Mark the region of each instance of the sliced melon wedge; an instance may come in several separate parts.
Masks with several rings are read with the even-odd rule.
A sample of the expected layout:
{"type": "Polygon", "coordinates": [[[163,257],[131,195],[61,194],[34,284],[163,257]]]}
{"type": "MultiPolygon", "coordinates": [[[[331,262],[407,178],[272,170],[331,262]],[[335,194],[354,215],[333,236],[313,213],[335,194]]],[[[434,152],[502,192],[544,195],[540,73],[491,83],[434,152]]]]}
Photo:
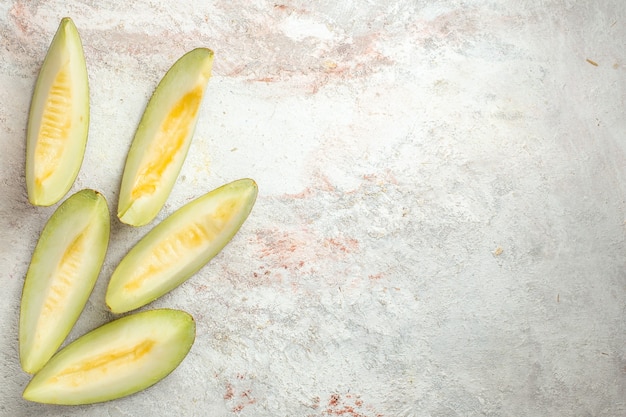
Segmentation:
{"type": "Polygon", "coordinates": [[[60,205],[50,218],[43,230],[34,251],[24,284],[22,296],[19,326],[19,345],[21,366],[27,373],[35,373],[51,358],[68,335],[83,309],[96,282],[107,250],[110,231],[110,218],[106,200],[101,194],[93,190],[83,190],[70,197],[60,205]]]}
{"type": "Polygon", "coordinates": [[[24,390],[23,396],[26,400],[43,403],[70,405],[87,404],[112,400],[135,393],[155,384],[173,371],[182,361],[190,350],[195,338],[195,322],[189,314],[180,310],[161,309],[132,314],[106,324],[79,338],[57,353],[40,372],[36,374],[24,390]]]}
{"type": "Polygon", "coordinates": [[[49,48],[38,77],[31,103],[27,129],[26,154],[26,170],[25,175],[29,201],[35,206],[48,206],[57,203],[71,188],[82,164],[87,140],[89,120],[89,91],[87,70],[81,42],[77,29],[70,18],[63,18],[49,48]]]}
{"type": "Polygon", "coordinates": [[[114,313],[123,313],[143,306],[163,295],[182,283],[218,254],[237,232],[248,216],[255,202],[258,190],[255,182],[250,179],[241,179],[218,188],[182,207],[154,228],[130,250],[117,267],[113,273],[108,286],[105,299],[106,303],[114,313]]]}
{"type": "Polygon", "coordinates": [[[136,132],[127,157],[122,180],[118,205],[118,217],[124,223],[135,226],[145,225],[154,219],[166,201],[174,185],[187,154],[195,128],[199,113],[199,109],[211,72],[213,60],[213,52],[205,48],[198,48],[186,54],[175,63],[161,80],[147,106],[136,132]]]}

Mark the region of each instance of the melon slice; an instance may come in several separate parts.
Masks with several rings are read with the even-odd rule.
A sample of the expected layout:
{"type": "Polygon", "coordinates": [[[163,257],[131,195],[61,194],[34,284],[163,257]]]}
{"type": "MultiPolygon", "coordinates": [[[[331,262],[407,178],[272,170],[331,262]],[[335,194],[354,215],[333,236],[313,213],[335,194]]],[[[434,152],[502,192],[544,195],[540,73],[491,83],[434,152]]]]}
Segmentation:
{"type": "Polygon", "coordinates": [[[104,260],[108,245],[110,229],[110,215],[105,198],[99,193],[93,190],[83,190],[70,197],[60,205],[50,218],[43,230],[33,253],[32,259],[25,280],[22,296],[19,326],[19,345],[21,366],[27,373],[35,373],[50,359],[68,335],[84,307],[92,291],[104,260]]]}
{"type": "Polygon", "coordinates": [[[36,206],[49,206],[58,202],[71,188],[82,164],[87,140],[89,120],[89,91],[87,70],[81,42],[77,29],[70,18],[63,18],[49,48],[38,77],[31,103],[26,138],[26,182],[29,201],[36,206]]]}
{"type": "Polygon", "coordinates": [[[113,313],[123,313],[145,305],[170,291],[185,281],[218,254],[237,232],[248,216],[255,202],[258,190],[255,182],[250,179],[242,179],[230,183],[212,191],[182,207],[154,228],[131,249],[113,272],[107,289],[105,301],[113,313]]]}
{"type": "Polygon", "coordinates": [[[142,312],[130,315],[108,323],[79,338],[57,353],[40,372],[36,374],[24,390],[23,396],[26,400],[43,403],[69,405],[86,404],[111,400],[138,392],[158,382],[172,372],[182,361],[190,350],[195,338],[195,322],[189,314],[178,310],[162,309],[142,312]]]}
{"type": "Polygon", "coordinates": [[[184,55],[170,68],[157,87],[147,106],[136,132],[127,157],[121,184],[118,206],[118,217],[124,223],[135,226],[145,225],[154,219],[166,201],[174,185],[187,154],[195,128],[199,113],[199,109],[211,72],[213,60],[213,52],[205,48],[198,48],[184,55]]]}

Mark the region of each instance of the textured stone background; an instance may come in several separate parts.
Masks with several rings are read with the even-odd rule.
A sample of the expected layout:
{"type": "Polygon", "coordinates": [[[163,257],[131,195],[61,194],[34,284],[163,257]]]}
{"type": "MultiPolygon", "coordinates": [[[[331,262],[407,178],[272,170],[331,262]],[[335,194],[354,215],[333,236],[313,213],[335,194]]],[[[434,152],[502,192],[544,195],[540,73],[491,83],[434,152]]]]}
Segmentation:
{"type": "MultiPolygon", "coordinates": [[[[9,0],[0,3],[0,281],[0,416],[312,416],[626,416],[626,116],[626,3],[620,0],[466,0],[227,1],[9,0]],[[216,51],[215,67],[192,146],[178,182],[159,219],[212,188],[241,177],[253,177],[261,187],[258,202],[248,222],[225,250],[188,282],[149,307],[183,308],[197,318],[197,340],[188,357],[174,373],[147,391],[113,402],[73,408],[26,403],[20,393],[30,378],[20,370],[17,354],[17,324],[22,282],[39,233],[54,208],[33,208],[27,202],[23,177],[27,112],[36,76],[52,36],[62,16],[72,16],[83,39],[90,78],[92,114],[88,149],[74,191],[88,187],[102,191],[114,213],[125,156],[146,102],[162,75],[177,58],[194,47],[207,46],[216,51]]],[[[108,277],[125,252],[153,226],[133,230],[114,219],[110,249],[98,284],[70,340],[113,318],[102,303],[108,277]]]]}

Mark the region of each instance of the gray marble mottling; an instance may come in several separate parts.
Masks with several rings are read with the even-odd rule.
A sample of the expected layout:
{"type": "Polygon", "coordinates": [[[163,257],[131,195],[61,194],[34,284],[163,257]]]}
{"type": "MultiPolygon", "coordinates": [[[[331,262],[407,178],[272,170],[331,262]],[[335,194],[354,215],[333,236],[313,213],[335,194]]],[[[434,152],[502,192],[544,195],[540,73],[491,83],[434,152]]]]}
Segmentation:
{"type": "MultiPolygon", "coordinates": [[[[626,415],[626,116],[626,3],[618,0],[422,1],[192,1],[8,1],[0,3],[0,192],[0,283],[0,416],[87,416],[100,417],[180,416],[604,416],[626,415]],[[38,234],[54,209],[29,206],[24,185],[25,129],[34,82],[52,36],[62,16],[72,16],[82,37],[89,72],[92,110],[88,149],[73,192],[90,186],[104,193],[114,214],[125,155],[146,103],[161,76],[178,57],[198,45],[215,50],[215,66],[190,152],[173,192],[154,225],[187,201],[231,180],[249,176],[259,183],[259,199],[247,223],[219,256],[181,287],[145,308],[168,307],[188,310],[197,320],[197,340],[178,370],[145,392],[111,402],[76,408],[26,403],[20,396],[30,377],[19,369],[17,326],[22,283],[38,234]]],[[[110,249],[97,285],[68,341],[113,318],[103,303],[107,280],[122,256],[152,225],[134,230],[113,218],[110,249]]]]}

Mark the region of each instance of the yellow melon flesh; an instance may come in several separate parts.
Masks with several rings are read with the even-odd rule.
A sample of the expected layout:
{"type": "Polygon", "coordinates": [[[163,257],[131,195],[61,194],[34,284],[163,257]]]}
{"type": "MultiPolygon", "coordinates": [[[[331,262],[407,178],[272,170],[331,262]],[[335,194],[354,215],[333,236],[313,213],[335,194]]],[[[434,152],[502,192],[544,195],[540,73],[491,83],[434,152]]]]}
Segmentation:
{"type": "Polygon", "coordinates": [[[98,192],[91,190],[83,190],[66,199],[53,214],[44,228],[33,254],[25,280],[22,296],[19,329],[20,361],[25,372],[35,373],[49,360],[63,342],[81,313],[95,284],[107,250],[110,230],[109,211],[104,197],[98,192]]]}
{"type": "Polygon", "coordinates": [[[118,205],[118,216],[122,222],[135,226],[145,225],[154,219],[170,194],[187,154],[195,128],[200,107],[211,72],[213,57],[213,52],[205,48],[198,48],[181,57],[170,69],[158,85],[145,111],[134,138],[126,160],[118,205]]]}
{"type": "Polygon", "coordinates": [[[44,184],[58,168],[59,163],[62,158],[67,143],[66,139],[72,126],[71,113],[71,103],[72,89],[67,62],[60,70],[55,78],[48,98],[44,106],[41,128],[35,147],[35,186],[40,193],[44,184]]]}
{"type": "Polygon", "coordinates": [[[156,341],[147,337],[143,340],[120,346],[77,362],[65,368],[49,379],[51,383],[74,387],[78,387],[87,383],[92,379],[101,377],[114,369],[121,369],[131,367],[139,361],[150,352],[156,341]]]}
{"type": "Polygon", "coordinates": [[[158,382],[172,372],[182,361],[190,350],[195,338],[195,324],[192,317],[183,311],[166,309],[159,309],[129,315],[106,324],[77,339],[56,354],[33,378],[24,390],[23,397],[30,401],[53,404],[74,405],[108,401],[138,392],[158,382]]]}
{"type": "Polygon", "coordinates": [[[122,260],[111,276],[105,299],[108,306],[115,313],[123,313],[141,307],[175,288],[191,276],[221,251],[237,232],[248,216],[255,202],[258,190],[255,182],[250,179],[241,179],[225,185],[204,195],[182,207],[150,231],[122,260]]]}
{"type": "Polygon", "coordinates": [[[26,184],[30,202],[35,205],[48,206],[56,203],[67,193],[73,184],[82,163],[87,139],[89,118],[89,93],[87,71],[80,38],[76,28],[70,18],[64,18],[61,22],[49,49],[39,74],[31,104],[27,134],[26,184]]]}
{"type": "Polygon", "coordinates": [[[131,199],[137,199],[154,194],[157,190],[162,176],[173,162],[182,149],[189,134],[190,129],[198,111],[203,91],[199,86],[190,92],[183,96],[175,105],[167,116],[149,148],[145,163],[141,166],[134,185],[131,191],[131,199]]]}

